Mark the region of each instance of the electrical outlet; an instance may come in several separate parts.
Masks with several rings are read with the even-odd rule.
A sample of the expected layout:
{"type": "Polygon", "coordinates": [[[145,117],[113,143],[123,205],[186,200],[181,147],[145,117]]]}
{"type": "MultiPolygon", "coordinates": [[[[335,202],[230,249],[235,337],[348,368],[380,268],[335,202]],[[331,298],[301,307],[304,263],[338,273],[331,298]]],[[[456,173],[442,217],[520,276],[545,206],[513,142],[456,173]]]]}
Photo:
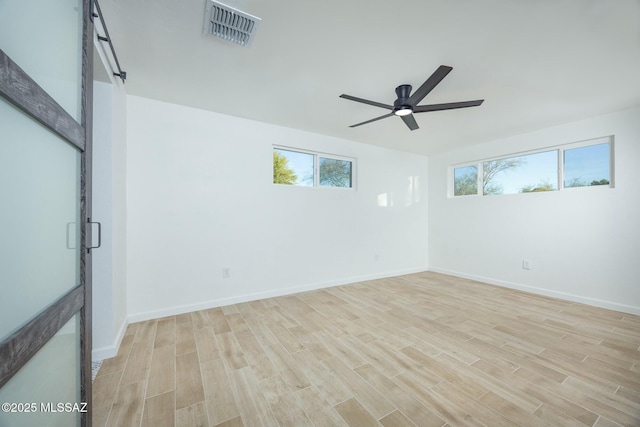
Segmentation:
{"type": "Polygon", "coordinates": [[[531,268],[531,264],[530,260],[526,259],[523,259],[522,262],[522,268],[526,270],[530,270],[531,268]]]}
{"type": "Polygon", "coordinates": [[[229,267],[225,267],[224,269],[223,267],[222,274],[223,278],[230,278],[231,276],[231,271],[229,267]]]}

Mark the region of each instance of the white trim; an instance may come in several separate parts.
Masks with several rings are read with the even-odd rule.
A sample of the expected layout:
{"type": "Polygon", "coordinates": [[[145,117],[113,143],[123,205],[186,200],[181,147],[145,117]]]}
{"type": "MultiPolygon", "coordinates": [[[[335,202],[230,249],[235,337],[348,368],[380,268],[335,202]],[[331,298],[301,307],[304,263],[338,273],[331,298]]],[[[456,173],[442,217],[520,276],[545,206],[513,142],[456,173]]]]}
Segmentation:
{"type": "Polygon", "coordinates": [[[559,171],[559,190],[565,190],[569,189],[573,191],[579,188],[593,188],[597,187],[608,188],[614,188],[614,175],[614,135],[609,135],[611,136],[592,139],[571,144],[564,145],[558,148],[559,152],[558,157],[559,171]],[[609,185],[598,185],[596,186],[586,185],[575,187],[564,187],[564,155],[565,151],[605,144],[609,144],[609,185]]]}
{"type": "Polygon", "coordinates": [[[617,311],[635,315],[640,315],[640,306],[634,306],[608,301],[567,293],[511,282],[492,278],[434,267],[430,267],[428,271],[477,281],[506,288],[518,290],[535,294],[547,296],[564,300],[617,311]]]}
{"type": "Polygon", "coordinates": [[[558,148],[565,149],[572,149],[586,147],[594,145],[599,145],[613,142],[613,135],[608,135],[586,140],[584,140],[572,143],[562,144],[558,146],[558,148]]]}
{"type": "Polygon", "coordinates": [[[114,357],[117,355],[120,345],[124,336],[129,323],[128,319],[125,319],[122,323],[118,332],[112,345],[92,349],[92,361],[97,361],[106,359],[114,357]]]}
{"type": "Polygon", "coordinates": [[[610,181],[609,187],[611,188],[615,188],[616,183],[615,164],[615,135],[611,135],[609,138],[610,148],[610,177],[609,181],[610,181]]]}
{"type": "Polygon", "coordinates": [[[335,280],[298,286],[248,294],[233,297],[211,300],[192,304],[170,307],[163,309],[131,314],[128,317],[128,322],[133,323],[207,309],[225,306],[262,299],[283,296],[314,290],[360,282],[423,272],[427,271],[426,267],[361,276],[335,280]]]}

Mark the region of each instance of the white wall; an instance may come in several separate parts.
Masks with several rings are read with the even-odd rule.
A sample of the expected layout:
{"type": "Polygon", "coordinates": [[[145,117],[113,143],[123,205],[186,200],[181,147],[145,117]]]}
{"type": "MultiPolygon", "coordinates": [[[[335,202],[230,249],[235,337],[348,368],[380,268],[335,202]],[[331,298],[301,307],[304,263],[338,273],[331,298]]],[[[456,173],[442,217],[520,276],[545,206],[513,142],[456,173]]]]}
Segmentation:
{"type": "Polygon", "coordinates": [[[92,297],[93,323],[92,328],[93,360],[100,360],[115,356],[127,325],[127,308],[126,304],[127,282],[127,263],[126,183],[126,95],[121,83],[117,81],[106,83],[95,81],[94,85],[93,176],[92,202],[93,214],[92,220],[102,223],[102,244],[100,248],[93,250],[92,297]]]}
{"type": "Polygon", "coordinates": [[[429,158],[429,269],[492,283],[633,313],[640,314],[640,196],[638,188],[640,180],[640,107],[624,111],[504,139],[429,158]],[[599,137],[615,135],[615,188],[580,188],[557,192],[506,195],[490,197],[447,198],[447,166],[454,164],[599,137]],[[524,258],[532,260],[532,270],[522,270],[522,262],[524,258]]]}
{"type": "Polygon", "coordinates": [[[425,270],[427,266],[427,157],[409,154],[133,96],[129,96],[127,137],[128,227],[128,311],[130,321],[135,321],[258,298],[373,278],[425,270]],[[272,185],[272,148],[274,144],[358,158],[357,191],[272,185]],[[222,269],[231,268],[231,278],[222,278],[222,269]]]}

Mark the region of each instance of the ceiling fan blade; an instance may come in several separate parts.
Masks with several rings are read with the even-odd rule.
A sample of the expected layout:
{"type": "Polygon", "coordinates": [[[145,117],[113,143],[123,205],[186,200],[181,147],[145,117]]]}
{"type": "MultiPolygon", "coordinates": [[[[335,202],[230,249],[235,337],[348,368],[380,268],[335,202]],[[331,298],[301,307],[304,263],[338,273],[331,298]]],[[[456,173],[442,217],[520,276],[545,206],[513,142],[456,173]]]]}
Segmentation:
{"type": "Polygon", "coordinates": [[[419,113],[435,111],[454,109],[464,108],[478,106],[482,104],[484,100],[475,100],[473,101],[457,102],[451,103],[437,104],[418,106],[414,107],[413,112],[415,113],[419,113]]]}
{"type": "Polygon", "coordinates": [[[401,117],[404,122],[409,128],[411,131],[418,129],[419,127],[412,113],[408,115],[402,116],[401,117]]]}
{"type": "Polygon", "coordinates": [[[373,119],[367,120],[367,121],[356,124],[349,126],[350,128],[356,127],[373,122],[379,120],[395,115],[393,113],[389,113],[382,116],[377,117],[373,119]]]}
{"type": "Polygon", "coordinates": [[[394,107],[390,105],[364,99],[351,96],[349,95],[344,94],[340,95],[340,99],[341,98],[358,102],[390,110],[394,110],[394,107]]]}
{"type": "Polygon", "coordinates": [[[414,93],[408,98],[407,103],[412,106],[416,106],[421,100],[441,82],[452,69],[452,67],[448,66],[441,65],[414,93]]]}

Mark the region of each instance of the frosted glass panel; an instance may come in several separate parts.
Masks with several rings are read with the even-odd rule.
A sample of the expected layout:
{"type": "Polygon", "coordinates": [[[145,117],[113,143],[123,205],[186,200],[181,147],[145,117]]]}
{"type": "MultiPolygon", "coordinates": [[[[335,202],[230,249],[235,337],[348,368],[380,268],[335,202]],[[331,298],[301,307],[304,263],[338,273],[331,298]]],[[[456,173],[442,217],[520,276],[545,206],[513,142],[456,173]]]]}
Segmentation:
{"type": "Polygon", "coordinates": [[[0,300],[0,341],[19,328],[53,302],[75,287],[79,285],[80,237],[79,209],[80,151],[34,121],[0,97],[0,282],[2,286],[2,296],[0,300]]]}
{"type": "Polygon", "coordinates": [[[0,402],[16,403],[15,412],[0,411],[0,427],[28,427],[32,426],[65,427],[80,426],[82,403],[80,399],[80,368],[79,317],[77,313],[5,386],[0,389],[0,402]],[[16,407],[19,402],[21,407],[16,407]]]}
{"type": "Polygon", "coordinates": [[[0,48],[25,71],[74,118],[80,123],[81,108],[82,18],[82,0],[0,0],[0,48]]]}

